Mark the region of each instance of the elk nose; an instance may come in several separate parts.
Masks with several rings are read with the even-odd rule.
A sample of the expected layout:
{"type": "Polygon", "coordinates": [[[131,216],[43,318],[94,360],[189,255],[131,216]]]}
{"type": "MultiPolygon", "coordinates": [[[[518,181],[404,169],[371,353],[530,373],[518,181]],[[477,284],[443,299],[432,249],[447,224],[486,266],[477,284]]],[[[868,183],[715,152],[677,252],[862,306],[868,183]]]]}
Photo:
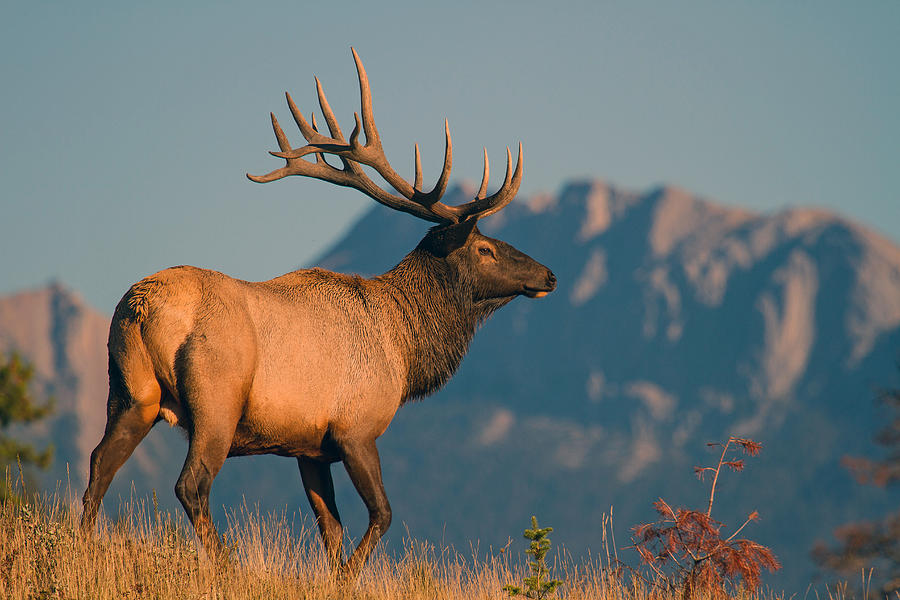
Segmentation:
{"type": "Polygon", "coordinates": [[[548,285],[552,288],[550,289],[555,289],[557,281],[557,279],[553,272],[548,269],[547,279],[548,285]]]}

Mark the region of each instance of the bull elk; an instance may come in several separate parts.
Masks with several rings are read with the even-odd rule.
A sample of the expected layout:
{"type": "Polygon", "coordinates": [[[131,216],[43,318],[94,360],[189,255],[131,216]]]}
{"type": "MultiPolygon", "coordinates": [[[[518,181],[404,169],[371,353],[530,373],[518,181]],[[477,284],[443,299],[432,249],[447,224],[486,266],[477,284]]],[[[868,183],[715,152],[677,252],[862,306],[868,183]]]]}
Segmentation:
{"type": "Polygon", "coordinates": [[[333,569],[354,577],[391,522],[391,511],[383,485],[376,442],[403,403],[430,394],[442,386],[457,369],[480,322],[519,295],[536,298],[556,289],[554,273],[507,243],[480,234],[476,221],[505,207],[518,192],[523,166],[521,143],[514,172],[508,148],[506,177],[498,192],[487,196],[489,169],[486,150],[482,183],[475,199],[455,207],[440,202],[451,171],[452,145],[446,122],[444,167],[432,191],[423,191],[419,149],[415,147],[415,182],[406,182],[388,165],[374,121],[371,94],[364,66],[353,49],[359,81],[362,116],[346,141],[317,79],[318,100],[331,137],[321,134],[314,117],[308,123],[287,93],[287,104],[308,145],[293,149],[273,113],[271,120],[280,150],[270,154],[285,159],[286,165],[263,176],[247,176],[259,184],[298,174],[357,189],[386,206],[435,223],[415,249],[390,271],[370,279],[313,268],[295,271],[265,282],[245,282],[211,270],[182,266],[163,270],[134,284],[117,305],[109,333],[109,390],[105,434],[91,455],[89,483],[83,498],[82,530],[92,531],[100,503],[115,474],[154,425],[162,420],[185,429],[190,446],[175,491],[209,556],[221,556],[221,544],[209,514],[210,485],[227,457],[261,454],[295,457],[333,569]],[[341,522],[335,502],[331,463],[341,461],[369,512],[369,527],[347,562],[343,562],[341,522]],[[399,195],[384,190],[370,179],[362,167],[374,169],[399,195]],[[326,154],[340,159],[341,169],[326,161],[326,154]]]}

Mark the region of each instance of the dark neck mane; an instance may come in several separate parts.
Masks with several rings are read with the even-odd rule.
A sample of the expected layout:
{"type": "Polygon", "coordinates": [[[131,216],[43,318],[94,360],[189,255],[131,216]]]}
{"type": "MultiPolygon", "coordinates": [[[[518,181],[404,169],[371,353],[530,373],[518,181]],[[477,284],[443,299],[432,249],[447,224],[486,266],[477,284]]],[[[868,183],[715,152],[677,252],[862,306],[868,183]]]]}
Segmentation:
{"type": "Polygon", "coordinates": [[[512,298],[474,302],[471,286],[461,279],[446,259],[437,257],[425,250],[417,248],[394,268],[376,279],[389,285],[390,294],[396,302],[399,312],[396,335],[407,364],[407,383],[402,402],[424,397],[442,387],[456,371],[479,324],[495,310],[508,302],[512,298]]]}

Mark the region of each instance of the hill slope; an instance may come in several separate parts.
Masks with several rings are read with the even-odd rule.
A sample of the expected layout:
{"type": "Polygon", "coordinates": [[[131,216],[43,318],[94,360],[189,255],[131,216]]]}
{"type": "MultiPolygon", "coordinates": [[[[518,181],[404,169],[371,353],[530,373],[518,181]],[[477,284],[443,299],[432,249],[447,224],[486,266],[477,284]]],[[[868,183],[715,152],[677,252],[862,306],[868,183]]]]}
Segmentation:
{"type": "MultiPolygon", "coordinates": [[[[380,442],[386,484],[397,524],[390,537],[400,539],[405,522],[414,537],[466,547],[471,539],[498,548],[517,536],[533,513],[556,528],[555,538],[576,555],[599,545],[601,515],[613,505],[620,546],[627,545],[628,526],[653,518],[651,502],[661,495],[676,503],[702,503],[703,487],[693,479],[691,466],[712,460],[703,444],[735,434],[753,437],[766,445],[762,457],[749,463],[745,474],[725,477],[718,516],[734,524],[756,508],[763,518],[748,534],[777,550],[787,568],[770,583],[794,591],[804,589],[810,574],[808,546],[841,522],[880,510],[893,500],[885,492],[857,487],[838,464],[841,455],[871,451],[870,437],[879,424],[873,390],[897,383],[894,363],[900,343],[900,248],[872,232],[827,212],[800,208],[766,216],[717,205],[669,187],[633,194],[593,180],[567,184],[558,194],[515,203],[483,224],[482,231],[508,241],[555,270],[560,288],[542,301],[519,299],[495,315],[479,332],[457,376],[435,397],[403,409],[380,442]]],[[[60,397],[60,415],[52,428],[80,477],[104,423],[105,320],[57,286],[0,300],[0,348],[17,348],[37,362],[43,382],[60,397]]],[[[427,225],[378,206],[371,211],[317,263],[328,268],[370,274],[386,271],[417,243],[427,225]]],[[[267,457],[228,461],[214,488],[215,504],[259,503],[263,509],[306,506],[293,461],[267,457]]],[[[186,447],[177,434],[160,425],[115,482],[112,497],[128,494],[132,478],[137,493],[173,487],[186,447]]],[[[354,536],[361,534],[365,513],[345,477],[339,479],[340,505],[354,536]]],[[[456,187],[448,202],[463,201],[466,192],[456,187]]],[[[173,495],[162,491],[159,498],[174,507],[173,495]]]]}

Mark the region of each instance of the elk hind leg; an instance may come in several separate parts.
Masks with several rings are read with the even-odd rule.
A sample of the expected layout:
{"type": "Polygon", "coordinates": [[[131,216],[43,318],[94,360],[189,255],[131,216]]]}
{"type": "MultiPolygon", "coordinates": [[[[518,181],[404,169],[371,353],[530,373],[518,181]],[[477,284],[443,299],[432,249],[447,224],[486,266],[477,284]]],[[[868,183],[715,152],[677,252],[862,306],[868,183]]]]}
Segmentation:
{"type": "Polygon", "coordinates": [[[212,482],[227,458],[240,414],[232,415],[223,411],[217,414],[205,414],[195,411],[188,452],[184,465],[175,487],[175,493],[185,510],[197,534],[198,538],[211,559],[217,561],[225,558],[224,548],[211,519],[209,507],[209,498],[212,482]]]}
{"type": "Polygon", "coordinates": [[[131,393],[119,370],[112,363],[110,389],[107,408],[107,422],[104,434],[100,442],[91,454],[89,482],[83,497],[83,510],[81,522],[81,530],[86,533],[93,529],[101,502],[115,474],[131,455],[136,447],[154,425],[159,414],[161,391],[159,384],[154,377],[146,377],[141,384],[133,387],[138,389],[138,393],[131,393]]]}

